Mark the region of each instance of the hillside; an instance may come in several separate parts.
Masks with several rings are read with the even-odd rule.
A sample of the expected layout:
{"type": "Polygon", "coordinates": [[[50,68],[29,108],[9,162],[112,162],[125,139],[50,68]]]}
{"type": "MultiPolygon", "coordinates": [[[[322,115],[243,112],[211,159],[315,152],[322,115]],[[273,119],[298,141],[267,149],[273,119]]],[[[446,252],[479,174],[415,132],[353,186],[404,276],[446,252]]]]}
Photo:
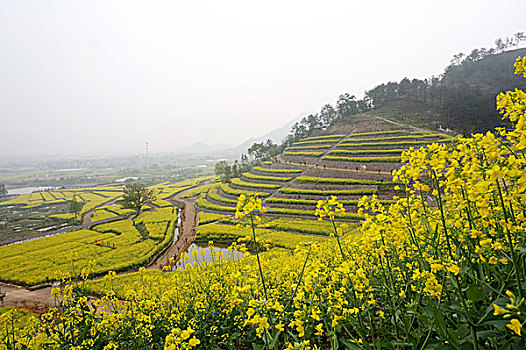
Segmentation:
{"type": "Polygon", "coordinates": [[[382,84],[366,92],[366,99],[372,107],[371,115],[389,115],[394,116],[400,121],[423,125],[437,131],[439,127],[452,129],[466,134],[489,131],[498,126],[509,126],[503,122],[495,107],[495,99],[499,93],[517,88],[522,89],[526,88],[526,83],[514,74],[513,64],[518,56],[522,56],[526,53],[526,49],[518,49],[495,54],[487,54],[473,57],[470,55],[461,62],[452,64],[445,68],[445,72],[438,78],[434,77],[423,80],[405,78],[401,81],[382,84]]]}
{"type": "MultiPolygon", "coordinates": [[[[417,148],[433,142],[449,142],[450,136],[421,129],[380,117],[364,115],[347,118],[345,122],[295,142],[276,158],[276,162],[265,162],[227,184],[219,184],[208,187],[192,195],[200,195],[196,205],[201,212],[229,216],[234,213],[238,195],[242,193],[258,193],[263,199],[263,204],[271,210],[265,214],[270,229],[280,228],[293,234],[298,232],[291,226],[312,225],[316,220],[314,209],[317,202],[333,195],[343,202],[347,210],[344,221],[354,221],[364,219],[358,212],[358,200],[365,195],[376,195],[382,204],[389,204],[393,202],[393,196],[400,195],[392,181],[392,171],[400,167],[400,156],[403,150],[413,147],[417,148]],[[294,225],[286,224],[292,220],[294,225]]],[[[217,239],[223,233],[223,243],[231,243],[232,239],[224,240],[224,234],[228,232],[234,236],[236,231],[229,219],[220,224],[199,226],[197,240],[207,241],[213,237],[217,239]]],[[[225,218],[217,217],[220,221],[225,218]]]]}

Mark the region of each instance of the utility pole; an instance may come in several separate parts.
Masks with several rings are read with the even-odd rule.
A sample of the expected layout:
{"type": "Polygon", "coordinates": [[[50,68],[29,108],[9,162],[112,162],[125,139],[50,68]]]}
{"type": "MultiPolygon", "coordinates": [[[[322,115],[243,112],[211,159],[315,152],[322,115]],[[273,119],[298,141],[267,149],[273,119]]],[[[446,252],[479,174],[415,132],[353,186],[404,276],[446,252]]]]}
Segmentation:
{"type": "Polygon", "coordinates": [[[149,159],[149,147],[148,142],[145,143],[146,147],[146,154],[147,168],[148,172],[150,170],[149,159]]]}

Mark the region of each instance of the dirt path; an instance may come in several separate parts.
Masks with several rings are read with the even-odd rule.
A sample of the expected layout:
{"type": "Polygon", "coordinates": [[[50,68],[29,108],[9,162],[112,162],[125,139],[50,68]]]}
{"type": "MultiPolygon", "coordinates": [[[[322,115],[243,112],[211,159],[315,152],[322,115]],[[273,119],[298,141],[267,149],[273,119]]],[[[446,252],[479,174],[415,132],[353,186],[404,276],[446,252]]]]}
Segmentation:
{"type": "Polygon", "coordinates": [[[6,293],[2,306],[24,307],[39,310],[44,310],[55,305],[51,295],[51,287],[48,287],[31,291],[27,289],[9,285],[2,284],[0,287],[1,291],[6,293]]]}
{"type": "Polygon", "coordinates": [[[187,191],[183,191],[171,199],[171,201],[180,204],[184,204],[184,210],[182,211],[181,224],[179,230],[179,236],[176,242],[154,263],[147,267],[147,269],[162,269],[163,266],[169,265],[169,259],[174,257],[174,264],[178,261],[182,252],[186,251],[195,238],[195,233],[194,229],[197,228],[198,220],[198,212],[195,208],[196,199],[185,200],[180,197],[187,191]]]}

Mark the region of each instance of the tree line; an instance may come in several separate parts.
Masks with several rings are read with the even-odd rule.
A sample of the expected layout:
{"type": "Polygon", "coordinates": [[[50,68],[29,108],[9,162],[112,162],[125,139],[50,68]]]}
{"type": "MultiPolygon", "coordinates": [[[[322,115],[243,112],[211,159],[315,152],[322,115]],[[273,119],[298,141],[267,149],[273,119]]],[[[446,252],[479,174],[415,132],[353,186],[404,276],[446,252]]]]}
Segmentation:
{"type": "Polygon", "coordinates": [[[425,79],[411,79],[405,78],[398,82],[390,82],[379,85],[365,92],[364,99],[368,109],[376,109],[389,106],[393,101],[404,100],[421,103],[440,116],[444,125],[466,133],[485,131],[500,125],[501,119],[495,109],[495,96],[500,92],[514,87],[522,82],[507,70],[513,57],[501,57],[496,55],[503,53],[508,49],[519,46],[521,42],[526,40],[526,36],[522,31],[509,38],[495,40],[495,46],[489,49],[483,48],[472,50],[470,54],[459,53],[455,55],[442,75],[425,79]],[[473,78],[475,72],[477,76],[473,78]]]}

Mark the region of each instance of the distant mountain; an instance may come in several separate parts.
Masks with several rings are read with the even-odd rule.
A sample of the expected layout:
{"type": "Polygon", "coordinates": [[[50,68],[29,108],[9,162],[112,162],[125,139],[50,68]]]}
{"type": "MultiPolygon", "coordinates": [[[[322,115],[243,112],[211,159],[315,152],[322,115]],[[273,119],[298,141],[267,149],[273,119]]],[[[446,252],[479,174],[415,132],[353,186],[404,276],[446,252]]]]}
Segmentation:
{"type": "Polygon", "coordinates": [[[266,134],[260,137],[255,138],[251,138],[245,141],[234,149],[242,153],[246,153],[248,149],[255,143],[264,142],[269,139],[276,143],[281,143],[287,136],[290,132],[293,125],[300,120],[308,115],[308,113],[302,113],[294,119],[290,121],[285,125],[266,134]]]}
{"type": "Polygon", "coordinates": [[[224,156],[227,158],[237,158],[243,153],[247,153],[247,150],[255,143],[263,142],[269,139],[276,143],[281,143],[287,136],[291,130],[292,125],[293,125],[309,114],[303,113],[281,127],[270,132],[260,137],[252,138],[248,139],[238,146],[233,147],[230,145],[219,144],[211,145],[200,142],[197,142],[179,149],[175,154],[184,155],[217,155],[224,156]]]}

